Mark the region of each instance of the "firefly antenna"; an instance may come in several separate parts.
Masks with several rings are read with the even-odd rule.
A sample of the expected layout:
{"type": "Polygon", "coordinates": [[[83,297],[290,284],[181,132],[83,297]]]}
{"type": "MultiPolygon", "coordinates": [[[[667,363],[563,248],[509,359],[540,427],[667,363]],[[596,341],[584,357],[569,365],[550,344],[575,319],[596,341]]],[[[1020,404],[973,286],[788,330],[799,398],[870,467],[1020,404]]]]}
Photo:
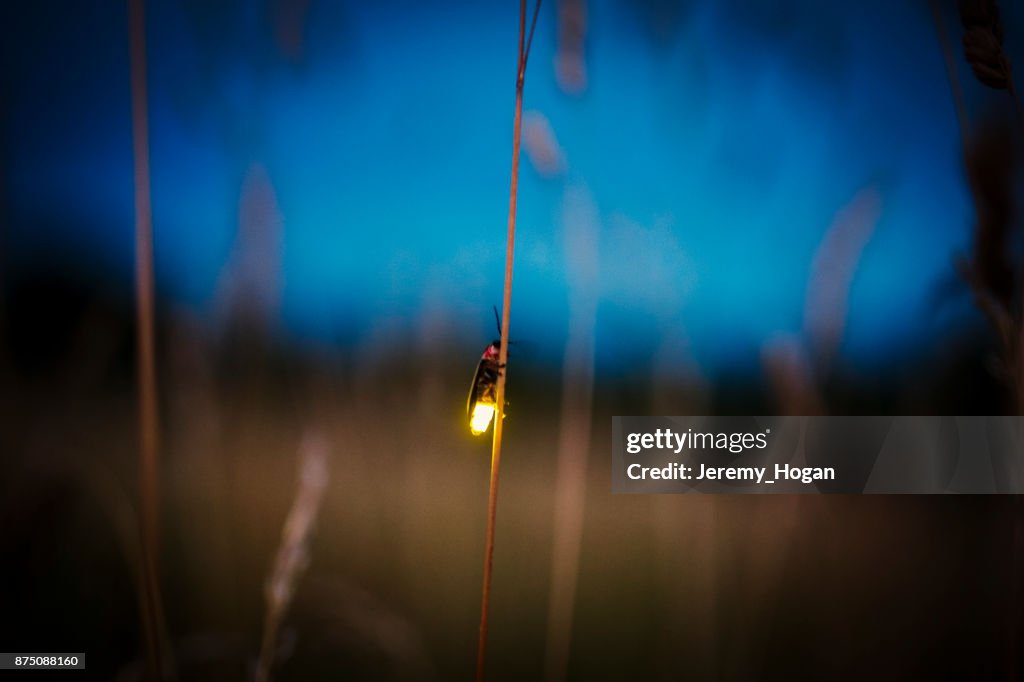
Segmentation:
{"type": "MultiPolygon", "coordinates": [[[[501,326],[500,315],[495,305],[492,305],[492,309],[493,309],[497,326],[499,340],[501,335],[501,326]]],[[[516,341],[510,339],[508,342],[509,346],[516,344],[516,341]]]]}

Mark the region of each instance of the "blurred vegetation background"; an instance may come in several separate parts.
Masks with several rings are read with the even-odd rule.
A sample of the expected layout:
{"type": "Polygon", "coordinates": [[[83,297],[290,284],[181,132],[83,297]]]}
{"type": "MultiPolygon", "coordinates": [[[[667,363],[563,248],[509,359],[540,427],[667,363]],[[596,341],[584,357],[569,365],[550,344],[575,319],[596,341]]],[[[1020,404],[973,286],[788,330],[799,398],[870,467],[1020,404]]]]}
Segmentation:
{"type": "MultiPolygon", "coordinates": [[[[1021,8],[1008,2],[998,25],[987,2],[897,8],[890,3],[560,1],[543,8],[527,83],[512,352],[491,612],[488,679],[1016,679],[1021,669],[1024,514],[1016,497],[611,496],[608,447],[613,414],[1008,414],[1021,405],[1019,194],[1020,103],[999,69],[1022,53],[1021,8]]],[[[468,679],[475,663],[490,441],[469,435],[464,404],[478,356],[493,335],[490,306],[500,300],[514,73],[515,7],[464,2],[359,4],[288,0],[218,3],[147,3],[160,445],[159,570],[166,676],[184,680],[251,679],[269,640],[273,679],[468,679]],[[267,637],[276,604],[281,622],[267,637]]],[[[5,584],[0,649],[85,651],[90,679],[145,679],[141,596],[128,22],[123,5],[48,2],[0,8],[0,568],[5,584]]]]}

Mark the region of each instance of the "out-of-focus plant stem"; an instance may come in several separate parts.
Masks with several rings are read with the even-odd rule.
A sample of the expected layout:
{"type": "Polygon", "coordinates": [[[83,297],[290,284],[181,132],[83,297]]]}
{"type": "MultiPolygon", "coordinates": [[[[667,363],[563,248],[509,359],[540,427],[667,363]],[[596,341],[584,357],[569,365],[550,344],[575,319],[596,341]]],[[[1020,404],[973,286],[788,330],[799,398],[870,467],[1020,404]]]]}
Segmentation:
{"type": "Polygon", "coordinates": [[[962,147],[965,153],[969,143],[970,133],[969,124],[960,83],[956,70],[955,59],[946,28],[944,18],[938,0],[928,0],[935,25],[937,35],[943,55],[945,67],[953,101],[956,111],[961,138],[962,147]]]}
{"type": "Polygon", "coordinates": [[[165,663],[162,651],[162,609],[158,573],[159,551],[159,463],[158,442],[159,436],[155,360],[153,250],[148,135],[144,0],[129,0],[131,84],[135,201],[135,253],[137,364],[139,415],[139,478],[142,549],[140,553],[143,594],[142,608],[146,639],[147,676],[153,680],[162,679],[165,663]]]}
{"type": "Polygon", "coordinates": [[[328,483],[327,444],[319,432],[311,432],[306,435],[299,452],[299,480],[296,495],[284,526],[274,566],[268,578],[265,591],[267,603],[262,642],[254,677],[254,682],[269,682],[276,655],[278,634],[285,615],[294,597],[299,580],[309,564],[311,537],[328,483]]]}
{"type": "Polygon", "coordinates": [[[544,679],[548,682],[560,682],[566,678],[568,665],[585,509],[587,459],[590,446],[594,376],[594,356],[598,274],[599,268],[597,211],[586,188],[569,188],[566,193],[566,206],[564,218],[564,238],[565,264],[570,288],[568,335],[564,350],[562,397],[553,526],[554,530],[544,679]]]}

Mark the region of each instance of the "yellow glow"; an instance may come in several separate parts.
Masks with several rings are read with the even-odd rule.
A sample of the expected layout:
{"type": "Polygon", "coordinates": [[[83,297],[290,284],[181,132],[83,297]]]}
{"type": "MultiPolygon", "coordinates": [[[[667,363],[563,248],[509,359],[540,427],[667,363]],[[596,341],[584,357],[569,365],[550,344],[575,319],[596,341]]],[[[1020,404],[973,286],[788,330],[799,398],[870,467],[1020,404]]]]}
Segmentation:
{"type": "Polygon", "coordinates": [[[474,407],[470,422],[470,426],[471,432],[475,435],[479,435],[486,432],[493,418],[496,406],[492,403],[482,402],[477,402],[474,407]]]}

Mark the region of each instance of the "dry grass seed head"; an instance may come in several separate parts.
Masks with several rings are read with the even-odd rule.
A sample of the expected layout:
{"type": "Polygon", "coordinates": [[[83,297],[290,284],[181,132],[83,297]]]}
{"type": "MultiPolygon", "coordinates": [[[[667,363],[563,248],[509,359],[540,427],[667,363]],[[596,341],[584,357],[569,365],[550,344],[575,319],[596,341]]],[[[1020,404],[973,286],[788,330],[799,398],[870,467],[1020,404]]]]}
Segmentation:
{"type": "Polygon", "coordinates": [[[962,39],[965,57],[979,81],[991,88],[1013,91],[1012,72],[1010,63],[1003,49],[1003,32],[996,0],[960,0],[960,17],[964,32],[962,39]]]}

